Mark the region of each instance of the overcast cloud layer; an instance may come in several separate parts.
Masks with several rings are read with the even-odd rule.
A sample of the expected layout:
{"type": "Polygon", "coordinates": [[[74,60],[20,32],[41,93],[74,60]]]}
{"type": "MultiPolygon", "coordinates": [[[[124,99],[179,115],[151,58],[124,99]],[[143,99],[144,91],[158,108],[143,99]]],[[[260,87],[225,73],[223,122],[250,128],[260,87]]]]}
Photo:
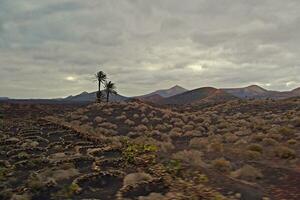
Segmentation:
{"type": "Polygon", "coordinates": [[[258,84],[268,89],[287,90],[300,86],[300,0],[186,0],[85,0],[0,0],[0,95],[18,98],[39,97],[60,97],[87,91],[96,90],[96,85],[92,80],[92,75],[98,70],[104,70],[116,84],[120,93],[128,96],[146,93],[156,89],[167,88],[177,84],[190,89],[206,86],[223,87],[235,87],[258,84]]]}

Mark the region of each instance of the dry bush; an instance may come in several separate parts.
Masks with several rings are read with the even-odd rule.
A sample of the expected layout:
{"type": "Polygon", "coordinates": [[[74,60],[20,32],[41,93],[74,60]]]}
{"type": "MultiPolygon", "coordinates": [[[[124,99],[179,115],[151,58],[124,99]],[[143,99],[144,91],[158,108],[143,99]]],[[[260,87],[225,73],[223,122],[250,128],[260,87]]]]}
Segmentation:
{"type": "Polygon", "coordinates": [[[128,111],[132,108],[130,107],[132,106],[128,105],[122,109],[125,111],[128,111]]]}
{"type": "Polygon", "coordinates": [[[182,136],[183,133],[182,132],[181,128],[175,127],[177,128],[173,128],[170,132],[171,133],[169,133],[171,137],[175,137],[182,136]]]}
{"type": "Polygon", "coordinates": [[[263,152],[263,147],[261,145],[257,144],[251,144],[248,146],[248,150],[253,151],[254,151],[258,152],[262,154],[263,152]]]}
{"type": "Polygon", "coordinates": [[[134,128],[135,131],[140,132],[146,132],[148,129],[148,127],[142,124],[141,124],[134,128]]]}
{"type": "Polygon", "coordinates": [[[208,140],[205,138],[194,138],[192,139],[191,139],[189,143],[189,147],[196,149],[206,149],[208,145],[208,140]]]}
{"type": "Polygon", "coordinates": [[[171,116],[169,113],[166,113],[161,117],[165,120],[169,120],[171,116]]]}
{"type": "Polygon", "coordinates": [[[159,148],[160,151],[164,153],[168,153],[174,150],[175,148],[175,147],[172,143],[172,141],[169,141],[165,142],[161,142],[158,144],[159,148]]]}
{"type": "Polygon", "coordinates": [[[259,160],[262,156],[262,154],[260,152],[248,150],[247,151],[246,150],[244,154],[246,158],[246,159],[251,160],[259,160]]]}
{"type": "Polygon", "coordinates": [[[140,116],[138,114],[134,114],[133,117],[134,119],[138,119],[140,116]]]}
{"type": "MultiPolygon", "coordinates": [[[[159,134],[157,135],[161,136],[161,140],[165,142],[168,142],[172,141],[171,137],[169,135],[163,134],[159,134]]],[[[159,131],[158,133],[160,133],[159,131]]]]}
{"type": "Polygon", "coordinates": [[[79,114],[83,114],[88,112],[90,111],[86,108],[79,108],[79,110],[78,108],[76,112],[79,114]]]}
{"type": "Polygon", "coordinates": [[[167,130],[169,127],[165,124],[159,124],[154,128],[156,129],[163,132],[167,130]]]}
{"type": "Polygon", "coordinates": [[[145,113],[147,109],[147,107],[146,106],[142,106],[139,108],[140,112],[145,113]]]}
{"type": "Polygon", "coordinates": [[[90,119],[88,117],[88,116],[85,115],[81,117],[80,120],[83,121],[90,119]]]}
{"type": "Polygon", "coordinates": [[[204,119],[200,116],[195,116],[194,119],[195,122],[198,123],[203,123],[204,121],[204,119]]]}
{"type": "Polygon", "coordinates": [[[135,122],[129,119],[128,119],[123,122],[129,126],[134,126],[135,124],[135,122]]]}
{"type": "Polygon", "coordinates": [[[298,143],[297,140],[293,139],[291,139],[287,141],[287,144],[291,146],[293,146],[297,144],[298,143]]]}
{"type": "Polygon", "coordinates": [[[161,134],[161,132],[157,130],[152,130],[147,133],[149,137],[154,137],[167,136],[165,134],[161,134]]]}
{"type": "Polygon", "coordinates": [[[118,120],[119,120],[123,121],[127,119],[126,115],[122,114],[122,115],[115,118],[118,120]]]}
{"type": "Polygon", "coordinates": [[[275,148],[274,151],[275,155],[280,158],[285,159],[292,159],[296,158],[296,152],[294,150],[284,146],[279,146],[275,148]]]}
{"type": "Polygon", "coordinates": [[[290,128],[285,126],[286,127],[281,127],[277,129],[279,130],[277,130],[279,134],[281,134],[285,136],[292,136],[294,134],[294,130],[290,128]]]}
{"type": "Polygon", "coordinates": [[[261,179],[263,176],[260,170],[257,169],[250,165],[244,165],[243,167],[231,173],[231,176],[235,178],[251,181],[253,181],[257,179],[261,179]]]}
{"type": "Polygon", "coordinates": [[[141,122],[145,124],[149,123],[149,122],[148,118],[143,118],[141,122]]]}
{"type": "Polygon", "coordinates": [[[224,148],[224,146],[221,142],[217,140],[212,140],[214,141],[211,141],[210,145],[209,143],[208,151],[212,152],[216,152],[219,153],[223,152],[224,148]]]}
{"type": "Polygon", "coordinates": [[[221,172],[226,173],[230,171],[232,167],[230,161],[227,160],[223,158],[221,158],[219,159],[213,160],[212,163],[213,168],[221,172]]]}
{"type": "Polygon", "coordinates": [[[181,119],[177,118],[173,118],[169,121],[176,127],[181,127],[185,124],[184,123],[181,119]]]}
{"type": "Polygon", "coordinates": [[[149,117],[151,119],[152,117],[153,119],[156,113],[155,111],[150,111],[152,112],[148,113],[147,117],[148,115],[148,119],[149,117]]]}
{"type": "Polygon", "coordinates": [[[104,119],[99,116],[98,116],[94,118],[94,120],[96,123],[100,123],[104,121],[104,119]]]}
{"type": "Polygon", "coordinates": [[[167,198],[161,194],[159,193],[151,193],[147,196],[141,196],[137,199],[140,200],[162,200],[166,199],[167,200],[167,198]]]}
{"type": "Polygon", "coordinates": [[[181,117],[184,122],[187,123],[189,120],[189,116],[187,115],[182,115],[182,117],[181,117]]]}
{"type": "Polygon", "coordinates": [[[118,128],[116,124],[113,124],[109,122],[104,122],[100,124],[98,124],[99,127],[103,127],[107,129],[111,129],[116,130],[118,128]]]}
{"type": "Polygon", "coordinates": [[[152,122],[157,123],[161,123],[162,121],[162,119],[158,117],[153,117],[151,120],[152,122]]]}
{"type": "Polygon", "coordinates": [[[114,108],[107,108],[102,110],[103,113],[108,115],[112,115],[113,109],[114,108]]]}
{"type": "Polygon", "coordinates": [[[244,139],[240,139],[233,144],[236,146],[243,146],[247,145],[248,142],[244,139]]]}
{"type": "Polygon", "coordinates": [[[300,117],[298,117],[294,119],[293,122],[294,126],[296,127],[300,127],[300,117]]]}
{"type": "Polygon", "coordinates": [[[182,163],[189,166],[196,167],[205,166],[205,164],[202,160],[202,152],[195,150],[184,150],[173,154],[172,157],[173,159],[178,160],[182,162],[184,162],[182,163]]]}
{"type": "Polygon", "coordinates": [[[262,142],[263,145],[266,146],[274,146],[278,144],[279,143],[275,140],[271,138],[264,138],[262,142]]]}
{"type": "Polygon", "coordinates": [[[224,135],[224,138],[227,143],[233,143],[235,142],[240,138],[234,134],[230,133],[228,133],[224,135]]]}
{"type": "Polygon", "coordinates": [[[81,124],[82,123],[78,120],[73,120],[75,121],[71,121],[70,124],[72,126],[80,126],[81,124]]]}
{"type": "Polygon", "coordinates": [[[281,134],[274,133],[270,133],[266,136],[273,139],[277,141],[281,141],[283,137],[281,134]]]}
{"type": "Polygon", "coordinates": [[[143,172],[138,172],[140,173],[133,173],[126,175],[123,181],[123,186],[135,185],[142,182],[149,181],[153,179],[151,175],[143,172]]]}
{"type": "Polygon", "coordinates": [[[192,125],[187,124],[189,125],[184,125],[182,128],[184,132],[191,131],[194,129],[194,126],[192,125]]]}
{"type": "Polygon", "coordinates": [[[228,123],[224,121],[224,122],[219,123],[217,126],[218,129],[224,129],[228,127],[230,125],[228,123]]]}
{"type": "Polygon", "coordinates": [[[72,120],[78,120],[83,116],[79,114],[72,112],[74,113],[70,113],[69,116],[71,119],[72,120]]]}
{"type": "Polygon", "coordinates": [[[197,130],[191,130],[193,131],[188,131],[184,133],[184,136],[192,137],[196,137],[203,136],[202,134],[203,133],[197,130]]]}
{"type": "Polygon", "coordinates": [[[254,142],[260,142],[265,138],[265,134],[261,133],[259,133],[257,134],[252,136],[251,141],[254,142]]]}

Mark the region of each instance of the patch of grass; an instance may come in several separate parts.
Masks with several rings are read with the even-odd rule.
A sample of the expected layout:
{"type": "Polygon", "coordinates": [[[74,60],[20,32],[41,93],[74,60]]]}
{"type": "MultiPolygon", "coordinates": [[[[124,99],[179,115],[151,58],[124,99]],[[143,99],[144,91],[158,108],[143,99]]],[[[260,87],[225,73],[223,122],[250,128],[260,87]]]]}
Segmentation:
{"type": "Polygon", "coordinates": [[[180,160],[169,160],[169,161],[164,163],[165,166],[168,173],[175,175],[178,175],[181,170],[182,170],[182,164],[180,160]]]}
{"type": "Polygon", "coordinates": [[[155,153],[158,151],[158,147],[154,145],[146,144],[132,144],[128,143],[122,152],[123,156],[123,157],[127,163],[131,163],[131,164],[135,163],[136,158],[140,155],[148,153],[155,153]]]}

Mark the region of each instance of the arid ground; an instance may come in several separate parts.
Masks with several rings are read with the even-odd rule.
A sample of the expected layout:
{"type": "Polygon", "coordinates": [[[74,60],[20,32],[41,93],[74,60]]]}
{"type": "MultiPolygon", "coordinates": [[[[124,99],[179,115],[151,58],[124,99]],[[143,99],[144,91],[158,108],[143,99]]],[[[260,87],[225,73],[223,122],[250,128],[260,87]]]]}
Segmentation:
{"type": "Polygon", "coordinates": [[[300,98],[293,98],[284,100],[233,100],[215,105],[175,106],[158,106],[137,100],[118,103],[93,103],[86,105],[11,104],[1,103],[0,160],[0,199],[100,199],[104,200],[119,199],[157,200],[190,199],[219,200],[232,199],[255,200],[300,200],[300,98]]]}

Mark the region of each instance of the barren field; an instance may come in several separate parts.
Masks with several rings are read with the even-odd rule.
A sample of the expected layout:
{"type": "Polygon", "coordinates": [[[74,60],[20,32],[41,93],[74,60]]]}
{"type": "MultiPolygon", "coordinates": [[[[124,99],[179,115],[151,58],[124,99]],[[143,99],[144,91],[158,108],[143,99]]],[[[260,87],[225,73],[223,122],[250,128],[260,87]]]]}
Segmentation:
{"type": "Polygon", "coordinates": [[[158,199],[167,200],[201,199],[214,200],[236,199],[251,200],[300,200],[300,164],[299,160],[300,150],[300,98],[284,100],[234,100],[215,105],[175,106],[158,106],[145,103],[137,100],[119,103],[102,103],[85,105],[1,104],[0,157],[0,199],[99,199],[108,200],[115,199],[154,200],[158,199]]]}

